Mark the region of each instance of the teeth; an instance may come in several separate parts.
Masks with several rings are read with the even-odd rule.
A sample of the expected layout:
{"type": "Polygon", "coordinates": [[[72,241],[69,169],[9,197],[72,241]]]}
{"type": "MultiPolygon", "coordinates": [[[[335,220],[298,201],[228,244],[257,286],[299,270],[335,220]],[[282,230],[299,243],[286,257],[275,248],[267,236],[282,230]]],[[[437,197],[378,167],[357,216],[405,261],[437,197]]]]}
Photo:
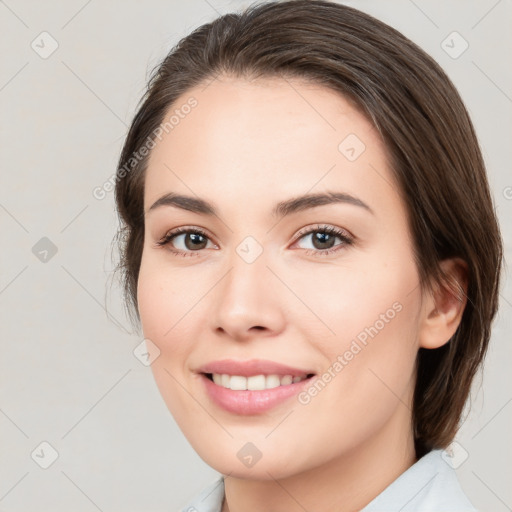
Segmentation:
{"type": "Polygon", "coordinates": [[[247,385],[246,389],[251,390],[262,390],[266,389],[266,379],[264,375],[259,375],[255,376],[252,376],[247,378],[247,385]]]}
{"type": "Polygon", "coordinates": [[[306,375],[293,377],[290,375],[280,376],[275,374],[271,375],[257,375],[248,377],[235,375],[221,374],[213,374],[213,382],[222,387],[233,390],[252,390],[256,391],[270,389],[299,382],[306,379],[306,375]]]}
{"type": "Polygon", "coordinates": [[[247,378],[243,376],[231,376],[230,378],[229,385],[230,389],[235,390],[246,390],[247,388],[247,378]]]}
{"type": "Polygon", "coordinates": [[[270,389],[275,388],[280,386],[280,380],[279,376],[275,375],[267,375],[265,385],[266,389],[270,389]]]}
{"type": "Polygon", "coordinates": [[[287,385],[292,384],[293,380],[292,376],[291,375],[287,375],[283,377],[282,377],[280,381],[280,385],[287,385]]]}

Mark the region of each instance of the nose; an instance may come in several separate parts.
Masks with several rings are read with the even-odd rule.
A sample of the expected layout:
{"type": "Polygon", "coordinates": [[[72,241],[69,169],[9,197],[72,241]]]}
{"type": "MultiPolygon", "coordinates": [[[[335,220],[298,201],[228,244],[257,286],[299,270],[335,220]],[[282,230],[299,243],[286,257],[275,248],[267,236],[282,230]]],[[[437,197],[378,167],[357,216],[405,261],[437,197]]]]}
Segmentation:
{"type": "Polygon", "coordinates": [[[264,252],[255,261],[248,263],[235,252],[231,258],[228,272],[216,288],[215,294],[212,298],[213,306],[213,313],[211,319],[213,330],[238,341],[246,341],[255,337],[268,337],[277,335],[284,329],[285,319],[283,301],[287,299],[278,290],[282,285],[271,270],[267,267],[268,263],[264,252]]]}

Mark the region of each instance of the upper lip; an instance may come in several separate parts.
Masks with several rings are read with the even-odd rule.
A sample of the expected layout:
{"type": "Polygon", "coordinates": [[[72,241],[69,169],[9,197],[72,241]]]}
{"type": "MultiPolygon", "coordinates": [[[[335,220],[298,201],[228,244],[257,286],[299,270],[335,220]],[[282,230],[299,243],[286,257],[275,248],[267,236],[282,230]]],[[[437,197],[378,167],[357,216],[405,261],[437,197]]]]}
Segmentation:
{"type": "Polygon", "coordinates": [[[256,359],[245,361],[240,361],[229,359],[225,359],[208,363],[202,366],[198,369],[198,373],[213,374],[223,374],[244,376],[267,375],[276,375],[281,376],[290,375],[293,377],[313,374],[315,372],[292,367],[268,360],[256,359]]]}

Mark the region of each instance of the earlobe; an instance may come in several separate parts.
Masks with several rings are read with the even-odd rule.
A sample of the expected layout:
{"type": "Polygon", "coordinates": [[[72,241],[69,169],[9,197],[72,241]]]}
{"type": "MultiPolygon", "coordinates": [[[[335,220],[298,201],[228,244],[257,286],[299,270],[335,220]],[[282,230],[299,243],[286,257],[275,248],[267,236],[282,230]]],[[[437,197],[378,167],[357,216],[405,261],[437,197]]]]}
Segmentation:
{"type": "Polygon", "coordinates": [[[441,284],[435,284],[434,290],[425,294],[423,315],[419,332],[419,347],[430,349],[438,348],[446,344],[455,333],[460,323],[467,301],[468,277],[467,264],[460,257],[441,261],[440,265],[446,276],[447,281],[441,284]]]}

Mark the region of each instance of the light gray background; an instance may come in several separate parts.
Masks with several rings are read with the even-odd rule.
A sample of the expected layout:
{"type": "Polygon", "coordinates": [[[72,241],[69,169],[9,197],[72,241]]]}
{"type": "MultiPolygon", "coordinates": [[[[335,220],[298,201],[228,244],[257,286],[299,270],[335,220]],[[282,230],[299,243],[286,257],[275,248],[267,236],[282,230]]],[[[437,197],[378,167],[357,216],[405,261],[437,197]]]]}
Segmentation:
{"type": "MultiPolygon", "coordinates": [[[[249,5],[244,1],[199,0],[183,1],[50,1],[0,0],[1,68],[0,73],[1,135],[0,214],[0,309],[1,347],[0,370],[0,511],[174,511],[217,475],[193,452],[171,417],[153,382],[151,371],[132,355],[142,337],[129,333],[129,324],[123,313],[119,289],[112,282],[111,241],[117,225],[112,192],[100,202],[91,193],[114,173],[119,151],[149,73],[175,42],[195,28],[223,13],[249,5]],[[42,237],[48,237],[59,251],[42,262],[32,250],[42,237]],[[51,50],[51,40],[38,34],[46,30],[58,43],[58,49],[44,60],[31,46],[32,41],[40,53],[51,50]],[[58,452],[58,458],[47,470],[40,467],[52,454],[41,442],[46,441],[58,452]]],[[[472,115],[485,155],[508,256],[511,250],[512,177],[511,170],[512,73],[510,65],[512,4],[510,0],[449,1],[403,0],[361,0],[344,3],[360,8],[399,29],[431,54],[453,79],[472,115]],[[455,30],[470,44],[468,49],[456,59],[446,53],[446,45],[461,49],[462,39],[445,39],[455,30]]],[[[457,470],[465,491],[481,511],[503,512],[512,508],[510,431],[512,415],[511,358],[510,340],[512,305],[510,281],[505,273],[501,294],[502,300],[483,377],[474,389],[472,410],[458,437],[459,452],[469,456],[457,470]]]]}

